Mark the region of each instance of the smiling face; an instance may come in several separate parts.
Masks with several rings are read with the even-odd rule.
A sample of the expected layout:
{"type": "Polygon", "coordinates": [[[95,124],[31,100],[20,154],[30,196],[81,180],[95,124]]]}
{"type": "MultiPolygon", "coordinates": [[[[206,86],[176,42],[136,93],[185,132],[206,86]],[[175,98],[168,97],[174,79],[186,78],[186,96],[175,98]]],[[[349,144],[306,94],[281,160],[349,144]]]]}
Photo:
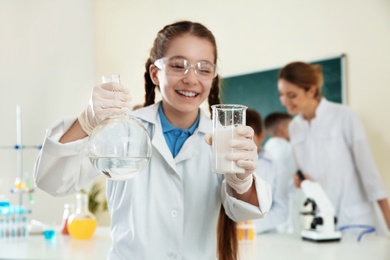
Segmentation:
{"type": "Polygon", "coordinates": [[[307,90],[289,82],[283,79],[278,79],[278,89],[280,101],[282,105],[286,107],[287,110],[290,115],[295,115],[299,113],[303,113],[305,115],[309,115],[314,114],[315,108],[318,101],[315,97],[317,89],[313,87],[307,90]]]}
{"type": "MultiPolygon", "coordinates": [[[[198,114],[198,108],[209,95],[213,79],[199,80],[192,67],[187,73],[180,76],[172,75],[167,75],[164,69],[159,69],[154,65],[150,65],[150,73],[152,80],[155,85],[159,86],[162,97],[162,104],[164,113],[169,120],[174,124],[175,118],[184,117],[195,120],[198,114]]],[[[172,40],[169,45],[164,57],[180,57],[186,59],[191,64],[201,61],[207,61],[211,63],[215,61],[213,45],[206,39],[197,37],[189,34],[185,34],[172,40]]]]}

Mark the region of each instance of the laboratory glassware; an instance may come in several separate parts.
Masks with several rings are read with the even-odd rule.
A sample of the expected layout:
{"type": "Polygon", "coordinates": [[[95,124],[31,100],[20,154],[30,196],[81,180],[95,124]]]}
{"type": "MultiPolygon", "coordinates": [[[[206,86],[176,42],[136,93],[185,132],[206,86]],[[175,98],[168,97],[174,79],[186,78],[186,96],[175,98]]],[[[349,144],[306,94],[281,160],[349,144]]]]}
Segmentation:
{"type": "Polygon", "coordinates": [[[242,105],[230,104],[218,104],[212,106],[213,132],[213,139],[212,150],[213,159],[212,172],[217,173],[226,174],[241,173],[245,173],[245,169],[237,166],[235,161],[231,161],[227,159],[227,154],[234,152],[235,149],[229,147],[228,142],[231,139],[237,138],[237,125],[246,125],[246,111],[247,107],[242,105]]]}
{"type": "Polygon", "coordinates": [[[78,193],[76,196],[76,211],[69,216],[67,224],[68,231],[71,236],[76,239],[90,239],[94,233],[97,225],[96,217],[89,211],[88,206],[88,195],[83,193],[78,193]]]}
{"type": "MultiPolygon", "coordinates": [[[[88,152],[90,160],[96,169],[109,178],[115,180],[126,180],[134,177],[146,166],[150,159],[152,151],[151,143],[149,135],[144,126],[135,118],[129,115],[124,114],[109,117],[102,121],[92,132],[89,138],[88,145],[88,152]]],[[[119,75],[112,75],[108,77],[103,75],[103,83],[114,82],[119,83],[119,75]]]]}
{"type": "Polygon", "coordinates": [[[74,204],[65,203],[64,205],[64,209],[62,221],[61,226],[61,233],[64,235],[69,235],[68,226],[68,219],[70,215],[74,212],[74,204]]]}
{"type": "Polygon", "coordinates": [[[46,240],[50,240],[54,238],[56,234],[55,227],[55,222],[53,222],[49,225],[45,225],[43,229],[43,233],[44,237],[46,240]]]}

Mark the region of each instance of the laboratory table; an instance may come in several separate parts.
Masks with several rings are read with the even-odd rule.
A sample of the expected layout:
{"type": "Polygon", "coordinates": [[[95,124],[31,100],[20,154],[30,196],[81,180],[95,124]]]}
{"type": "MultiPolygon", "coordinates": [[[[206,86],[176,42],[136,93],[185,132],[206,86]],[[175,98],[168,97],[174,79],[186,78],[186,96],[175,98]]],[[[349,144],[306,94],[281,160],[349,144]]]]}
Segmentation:
{"type": "MultiPolygon", "coordinates": [[[[354,237],[349,237],[343,238],[341,242],[318,243],[310,242],[301,240],[299,236],[280,234],[266,234],[257,236],[255,242],[244,242],[240,243],[241,260],[247,260],[268,259],[277,260],[294,259],[327,260],[349,259],[360,260],[367,259],[372,260],[390,260],[390,238],[383,236],[366,235],[359,243],[354,237]]],[[[92,239],[88,240],[77,240],[57,233],[54,239],[46,241],[42,235],[31,236],[23,241],[10,241],[0,240],[0,259],[14,259],[67,260],[106,259],[107,254],[111,245],[111,241],[108,227],[98,227],[92,239]]]]}
{"type": "Polygon", "coordinates": [[[359,243],[355,237],[343,237],[341,241],[335,242],[327,242],[319,243],[302,240],[299,235],[277,234],[265,234],[257,236],[255,243],[241,243],[240,250],[242,255],[241,260],[256,260],[260,259],[279,260],[307,260],[345,260],[349,259],[360,260],[390,260],[390,237],[384,236],[366,235],[359,243]]]}
{"type": "Polygon", "coordinates": [[[93,260],[106,259],[109,250],[111,246],[111,240],[109,227],[98,227],[95,232],[92,238],[88,240],[79,240],[71,238],[69,235],[63,235],[57,231],[55,236],[51,240],[46,240],[43,235],[31,235],[24,240],[16,240],[0,241],[0,260],[6,259],[9,260],[17,259],[36,260],[93,260]]]}

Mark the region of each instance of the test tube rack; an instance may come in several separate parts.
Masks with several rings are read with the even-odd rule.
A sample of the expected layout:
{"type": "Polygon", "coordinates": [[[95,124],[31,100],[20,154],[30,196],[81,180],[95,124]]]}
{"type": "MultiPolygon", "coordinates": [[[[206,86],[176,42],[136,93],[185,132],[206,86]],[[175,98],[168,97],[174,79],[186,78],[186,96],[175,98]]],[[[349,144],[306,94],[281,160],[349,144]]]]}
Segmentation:
{"type": "Polygon", "coordinates": [[[25,194],[29,194],[30,205],[34,203],[32,195],[34,189],[30,178],[25,180],[23,169],[23,150],[31,148],[40,150],[42,146],[34,145],[30,146],[22,144],[22,137],[21,110],[20,106],[16,106],[16,145],[1,145],[0,149],[12,149],[16,150],[17,162],[17,174],[13,188],[9,189],[11,193],[18,194],[19,198],[18,205],[12,205],[7,201],[2,201],[0,208],[0,241],[5,240],[22,240],[28,237],[28,230],[27,215],[31,213],[31,210],[26,210],[25,206],[23,202],[23,197],[25,194]]]}

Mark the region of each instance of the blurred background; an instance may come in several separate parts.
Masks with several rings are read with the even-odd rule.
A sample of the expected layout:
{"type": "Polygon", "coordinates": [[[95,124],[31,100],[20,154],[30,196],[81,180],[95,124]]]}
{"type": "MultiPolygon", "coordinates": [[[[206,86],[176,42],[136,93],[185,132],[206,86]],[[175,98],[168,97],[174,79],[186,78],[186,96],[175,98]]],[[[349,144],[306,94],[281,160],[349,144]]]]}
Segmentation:
{"type": "MultiPolygon", "coordinates": [[[[17,203],[19,196],[8,192],[14,187],[18,169],[17,152],[13,147],[17,141],[16,106],[21,106],[22,144],[31,147],[23,150],[22,169],[25,177],[31,179],[35,161],[39,151],[35,146],[41,145],[47,128],[58,118],[64,116],[77,116],[87,104],[93,86],[100,83],[102,74],[120,74],[122,83],[130,89],[134,99],[134,105],[142,103],[144,91],[143,82],[144,65],[157,32],[165,25],[183,19],[201,22],[213,32],[217,40],[219,56],[218,64],[222,78],[279,67],[296,60],[311,61],[346,54],[347,58],[347,104],[358,112],[365,126],[374,156],[387,188],[390,192],[390,123],[388,119],[390,90],[390,0],[315,0],[278,0],[274,1],[258,0],[229,1],[223,0],[174,1],[130,0],[36,0],[32,1],[16,0],[0,0],[0,147],[0,180],[1,190],[13,203],[17,203]]],[[[46,222],[52,221],[61,222],[64,203],[74,203],[74,196],[56,198],[37,190],[33,194],[34,203],[30,204],[28,196],[24,196],[24,204],[33,211],[31,217],[46,222]]],[[[109,219],[104,211],[98,214],[100,225],[109,225],[109,219]]],[[[96,180],[103,190],[99,199],[104,200],[104,177],[96,180]]]]}

